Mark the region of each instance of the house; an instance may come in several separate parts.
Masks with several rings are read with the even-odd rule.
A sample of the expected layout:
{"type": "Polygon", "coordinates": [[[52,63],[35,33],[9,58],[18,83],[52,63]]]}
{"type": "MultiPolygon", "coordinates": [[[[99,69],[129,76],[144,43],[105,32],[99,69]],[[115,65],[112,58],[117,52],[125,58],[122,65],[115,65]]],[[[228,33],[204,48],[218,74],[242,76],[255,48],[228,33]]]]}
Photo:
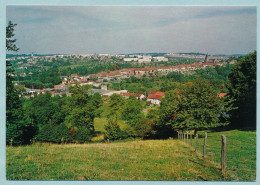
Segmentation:
{"type": "Polygon", "coordinates": [[[222,98],[226,96],[228,94],[226,93],[217,93],[217,96],[220,98],[222,98]]]}
{"type": "Polygon", "coordinates": [[[141,100],[145,99],[145,96],[142,94],[140,94],[136,93],[135,95],[137,99],[141,100]]]}
{"type": "Polygon", "coordinates": [[[238,61],[237,60],[233,60],[228,63],[230,64],[234,64],[238,61]]]}
{"type": "Polygon", "coordinates": [[[114,94],[118,94],[125,93],[128,91],[126,90],[115,91],[113,90],[109,90],[95,89],[90,89],[90,94],[98,93],[102,95],[104,97],[108,97],[114,94]]]}
{"type": "Polygon", "coordinates": [[[46,94],[46,92],[42,90],[39,90],[37,93],[37,95],[44,94],[46,94]]]}
{"type": "Polygon", "coordinates": [[[134,68],[125,68],[127,69],[122,69],[118,72],[120,72],[120,77],[123,78],[127,78],[134,75],[134,68]]]}
{"type": "Polygon", "coordinates": [[[54,85],[54,89],[58,89],[62,90],[67,88],[67,85],[63,84],[59,84],[61,85],[54,85]]]}
{"type": "Polygon", "coordinates": [[[134,62],[138,61],[138,58],[124,58],[123,61],[125,62],[129,62],[133,61],[134,62]]]}
{"type": "Polygon", "coordinates": [[[80,86],[85,85],[92,85],[96,87],[99,87],[101,84],[97,82],[90,80],[89,80],[85,83],[81,83],[82,85],[80,86]]]}
{"type": "Polygon", "coordinates": [[[27,76],[26,73],[20,73],[20,77],[26,77],[27,76]]]}
{"type": "Polygon", "coordinates": [[[147,98],[147,101],[149,101],[153,104],[160,105],[161,101],[161,98],[165,96],[165,93],[164,92],[156,91],[151,91],[147,94],[149,94],[147,98]]]}
{"type": "Polygon", "coordinates": [[[71,78],[75,77],[79,77],[78,76],[77,74],[71,74],[71,78]]]}
{"type": "Polygon", "coordinates": [[[136,98],[137,99],[142,100],[146,97],[142,94],[134,93],[127,92],[125,93],[120,93],[120,95],[127,99],[131,96],[135,96],[136,98]]]}
{"type": "Polygon", "coordinates": [[[172,67],[159,67],[158,70],[158,72],[165,74],[167,74],[172,71],[172,67]]]}
{"type": "Polygon", "coordinates": [[[135,76],[138,77],[143,77],[144,75],[149,76],[151,74],[155,74],[156,71],[157,73],[157,68],[153,68],[155,67],[151,68],[136,68],[134,71],[135,76]]]}
{"type": "Polygon", "coordinates": [[[154,61],[158,61],[158,62],[162,61],[166,61],[167,63],[168,60],[169,59],[163,56],[159,56],[157,57],[153,57],[154,61]]]}

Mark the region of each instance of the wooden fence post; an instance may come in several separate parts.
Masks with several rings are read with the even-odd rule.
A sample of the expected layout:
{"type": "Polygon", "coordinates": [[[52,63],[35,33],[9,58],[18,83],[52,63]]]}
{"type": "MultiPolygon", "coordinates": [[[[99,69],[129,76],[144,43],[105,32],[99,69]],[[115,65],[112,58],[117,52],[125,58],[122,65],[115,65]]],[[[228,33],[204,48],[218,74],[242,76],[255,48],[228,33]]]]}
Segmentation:
{"type": "Polygon", "coordinates": [[[185,139],[186,135],[185,137],[185,131],[184,133],[184,138],[183,142],[185,143],[185,139]]]}
{"type": "Polygon", "coordinates": [[[226,154],[226,136],[224,135],[222,135],[222,142],[221,157],[221,168],[222,172],[226,172],[227,170],[226,154]]]}
{"type": "Polygon", "coordinates": [[[196,143],[195,152],[199,151],[198,150],[198,134],[196,134],[196,143]]]}
{"type": "Polygon", "coordinates": [[[178,132],[178,141],[179,139],[179,130],[178,132]]]}
{"type": "Polygon", "coordinates": [[[206,145],[207,141],[206,143],[207,139],[207,132],[205,132],[204,142],[203,151],[203,157],[207,156],[206,155],[206,145]]]}

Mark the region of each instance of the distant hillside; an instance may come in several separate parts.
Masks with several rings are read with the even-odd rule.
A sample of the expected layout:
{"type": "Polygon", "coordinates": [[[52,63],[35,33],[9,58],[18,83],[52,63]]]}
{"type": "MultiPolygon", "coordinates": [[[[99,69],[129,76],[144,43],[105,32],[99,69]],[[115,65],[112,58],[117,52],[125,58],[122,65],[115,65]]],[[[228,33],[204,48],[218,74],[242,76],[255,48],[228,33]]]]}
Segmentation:
{"type": "Polygon", "coordinates": [[[149,55],[153,57],[159,56],[163,56],[167,54],[168,53],[132,53],[130,54],[123,54],[126,55],[149,55]]]}
{"type": "MultiPolygon", "coordinates": [[[[19,57],[27,57],[32,55],[30,54],[6,54],[6,58],[19,57]]],[[[48,56],[59,55],[61,54],[34,54],[34,56],[48,56]]]]}
{"type": "Polygon", "coordinates": [[[176,53],[179,54],[194,55],[206,55],[208,54],[202,53],[196,52],[198,53],[192,52],[188,52],[190,53],[176,53]]]}

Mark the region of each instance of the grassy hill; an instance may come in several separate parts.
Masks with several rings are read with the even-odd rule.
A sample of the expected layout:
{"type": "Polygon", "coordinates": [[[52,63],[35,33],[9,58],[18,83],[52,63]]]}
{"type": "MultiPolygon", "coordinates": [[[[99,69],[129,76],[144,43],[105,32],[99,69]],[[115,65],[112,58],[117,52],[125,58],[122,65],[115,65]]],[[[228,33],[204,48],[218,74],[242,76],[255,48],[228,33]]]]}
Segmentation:
{"type": "Polygon", "coordinates": [[[223,180],[220,170],[212,163],[205,160],[192,151],[190,147],[184,145],[181,141],[169,139],[170,140],[151,140],[143,141],[139,140],[133,141],[113,143],[83,144],[68,144],[64,145],[48,144],[36,144],[31,146],[11,147],[7,147],[7,179],[10,180],[98,180],[158,180],[181,181],[192,180],[190,181],[210,180],[218,181],[223,180]]]}
{"type": "MultiPolygon", "coordinates": [[[[227,144],[227,162],[228,172],[230,176],[233,180],[246,181],[256,181],[256,131],[250,131],[232,130],[228,131],[217,132],[207,131],[208,135],[207,140],[207,158],[219,164],[220,164],[221,154],[221,136],[224,135],[226,136],[227,144]]],[[[203,154],[204,131],[201,131],[198,133],[199,137],[199,152],[203,154]]],[[[195,140],[193,140],[193,146],[195,146],[195,140]]]]}

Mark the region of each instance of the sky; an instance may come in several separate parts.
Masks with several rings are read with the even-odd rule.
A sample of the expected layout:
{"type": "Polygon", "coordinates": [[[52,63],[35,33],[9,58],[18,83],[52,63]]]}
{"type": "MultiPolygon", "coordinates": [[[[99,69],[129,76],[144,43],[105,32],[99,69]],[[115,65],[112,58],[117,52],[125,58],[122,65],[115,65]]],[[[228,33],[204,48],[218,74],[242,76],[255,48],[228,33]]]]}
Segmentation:
{"type": "Polygon", "coordinates": [[[257,33],[256,26],[256,7],[248,6],[139,6],[53,6],[7,6],[7,11],[6,22],[10,20],[17,24],[15,31],[16,44],[20,49],[18,54],[28,54],[33,52],[37,54],[114,54],[162,52],[166,53],[189,52],[199,52],[213,54],[246,54],[256,50],[257,33]]]}

